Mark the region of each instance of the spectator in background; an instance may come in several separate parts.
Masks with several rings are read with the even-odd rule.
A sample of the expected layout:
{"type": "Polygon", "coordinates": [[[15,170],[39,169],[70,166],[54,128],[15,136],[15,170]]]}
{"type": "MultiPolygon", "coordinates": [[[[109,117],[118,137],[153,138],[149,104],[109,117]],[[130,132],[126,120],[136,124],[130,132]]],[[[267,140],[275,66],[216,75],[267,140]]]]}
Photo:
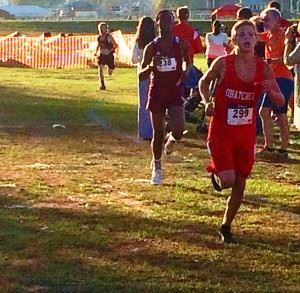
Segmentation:
{"type": "MultiPolygon", "coordinates": [[[[155,37],[155,27],[154,22],[151,17],[142,16],[139,21],[135,38],[135,42],[132,54],[132,63],[137,65],[137,69],[139,73],[141,68],[141,64],[143,56],[143,52],[146,45],[153,41],[155,37]]],[[[150,116],[150,112],[146,108],[148,99],[149,83],[149,78],[143,80],[138,80],[138,138],[145,140],[152,140],[152,128],[150,116]]]]}
{"type": "MultiPolygon", "coordinates": [[[[195,54],[200,53],[203,51],[201,40],[200,36],[197,30],[188,22],[189,16],[189,11],[187,6],[183,6],[176,9],[176,15],[179,22],[173,26],[173,34],[187,42],[188,46],[188,55],[189,53],[191,63],[193,64],[193,59],[195,54]]],[[[201,73],[195,66],[191,66],[188,72],[188,75],[185,81],[183,81],[184,91],[184,96],[185,98],[189,96],[192,89],[198,86],[198,82],[200,78],[201,73]]]]}
{"type": "Polygon", "coordinates": [[[226,55],[226,48],[228,45],[228,37],[226,33],[225,32],[221,32],[221,22],[217,20],[215,20],[212,25],[212,32],[206,34],[205,40],[206,48],[206,54],[205,52],[207,62],[207,66],[209,67],[215,58],[226,55]]]}
{"type": "MultiPolygon", "coordinates": [[[[281,16],[280,24],[282,28],[283,29],[285,30],[292,25],[292,23],[286,19],[282,17],[281,16]]],[[[274,8],[281,12],[281,6],[279,2],[275,1],[271,1],[270,3],[269,1],[267,8],[274,8]]],[[[294,107],[294,95],[292,94],[290,99],[289,100],[289,106],[291,110],[292,114],[291,120],[293,121],[294,107]]],[[[294,70],[295,69],[291,68],[291,72],[294,77],[294,70]]]]}
{"type": "Polygon", "coordinates": [[[247,7],[243,7],[239,9],[236,14],[236,20],[249,20],[253,15],[251,9],[247,7]]]}
{"type": "Polygon", "coordinates": [[[286,65],[290,65],[292,66],[300,63],[300,42],[297,41],[297,37],[298,39],[300,35],[300,25],[298,22],[298,25],[293,25],[289,27],[286,31],[285,36],[285,45],[284,58],[284,62],[286,65]]]}
{"type": "MultiPolygon", "coordinates": [[[[297,105],[299,108],[300,106],[300,44],[299,40],[300,34],[300,25],[298,22],[298,25],[294,25],[289,27],[286,31],[285,38],[284,64],[291,66],[294,66],[295,71],[295,87],[294,96],[296,97],[297,105]]],[[[299,117],[297,117],[297,118],[299,122],[299,117]]]]}
{"type": "MultiPolygon", "coordinates": [[[[273,8],[277,9],[280,13],[281,11],[281,6],[279,2],[275,1],[270,1],[267,6],[267,10],[269,8],[273,8]]],[[[281,28],[283,28],[285,30],[289,27],[292,23],[291,24],[288,20],[281,16],[280,20],[280,24],[281,28]]]]}
{"type": "Polygon", "coordinates": [[[263,130],[265,142],[264,148],[257,154],[264,157],[274,155],[286,158],[288,157],[289,128],[287,116],[288,101],[293,91],[293,78],[291,73],[284,63],[283,60],[285,33],[281,26],[280,20],[281,16],[280,12],[274,8],[270,8],[262,11],[260,17],[264,24],[265,32],[259,35],[260,41],[264,41],[266,45],[266,55],[267,61],[272,67],[276,81],[281,91],[285,98],[285,103],[282,107],[278,107],[273,104],[268,95],[265,95],[261,105],[260,114],[263,124],[263,130]],[[278,123],[280,130],[281,146],[277,153],[274,152],[274,136],[272,112],[277,115],[278,123]]]}
{"type": "Polygon", "coordinates": [[[108,75],[112,75],[114,69],[115,69],[114,55],[115,50],[118,46],[115,41],[111,34],[108,31],[108,26],[105,22],[101,22],[98,26],[99,35],[97,39],[98,44],[97,45],[96,50],[94,55],[98,57],[98,70],[99,82],[102,84],[98,86],[100,90],[105,90],[106,88],[104,80],[104,74],[103,70],[105,65],[107,65],[108,69],[108,75]],[[98,56],[98,52],[100,49],[100,55],[98,56]]]}
{"type": "Polygon", "coordinates": [[[182,6],[184,7],[179,7],[176,11],[176,15],[178,19],[178,23],[173,27],[173,32],[174,36],[178,36],[184,40],[188,43],[189,53],[190,58],[192,63],[193,63],[193,58],[195,54],[200,53],[203,51],[203,50],[200,37],[198,33],[192,25],[190,25],[188,21],[189,17],[189,11],[187,6],[182,6]]]}
{"type": "MultiPolygon", "coordinates": [[[[262,101],[263,101],[264,93],[263,93],[259,99],[258,104],[256,110],[256,135],[261,135],[263,134],[262,123],[261,116],[260,118],[259,112],[262,101]]],[[[262,42],[258,40],[255,46],[255,54],[256,56],[264,59],[265,57],[265,42],[262,42]]],[[[257,16],[252,16],[249,20],[255,24],[256,30],[259,33],[263,33],[264,31],[264,27],[263,23],[260,18],[258,14],[257,16]]]]}
{"type": "MultiPolygon", "coordinates": [[[[256,56],[263,58],[265,58],[265,42],[258,41],[256,44],[255,48],[255,52],[256,56]]],[[[264,26],[262,21],[261,20],[259,15],[258,15],[250,18],[250,22],[251,21],[255,24],[257,32],[259,33],[263,33],[264,31],[264,26]]]]}

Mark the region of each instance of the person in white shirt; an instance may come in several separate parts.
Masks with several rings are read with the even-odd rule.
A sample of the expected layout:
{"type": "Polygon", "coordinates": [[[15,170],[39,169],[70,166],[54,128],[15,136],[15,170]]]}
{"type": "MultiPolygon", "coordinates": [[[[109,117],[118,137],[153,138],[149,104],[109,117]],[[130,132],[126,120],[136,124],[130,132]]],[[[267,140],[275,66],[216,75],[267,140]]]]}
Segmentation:
{"type": "Polygon", "coordinates": [[[206,48],[206,54],[205,52],[207,63],[207,65],[209,68],[214,59],[218,57],[226,55],[226,48],[228,45],[228,37],[226,33],[221,31],[221,25],[220,21],[216,20],[215,20],[212,25],[212,32],[206,34],[205,40],[206,48]]]}

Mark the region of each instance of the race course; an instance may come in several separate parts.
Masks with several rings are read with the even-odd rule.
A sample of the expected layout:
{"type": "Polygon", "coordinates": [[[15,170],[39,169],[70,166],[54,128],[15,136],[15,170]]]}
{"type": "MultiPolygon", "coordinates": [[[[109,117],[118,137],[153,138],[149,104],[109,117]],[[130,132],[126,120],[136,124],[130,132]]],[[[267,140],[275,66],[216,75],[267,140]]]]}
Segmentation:
{"type": "Polygon", "coordinates": [[[300,133],[294,129],[291,134],[290,159],[283,161],[258,161],[248,182],[244,203],[232,227],[239,244],[223,245],[216,234],[223,214],[228,191],[217,193],[213,189],[205,169],[208,159],[204,137],[196,133],[194,125],[186,125],[189,131],[172,156],[164,158],[165,178],[164,185],[155,188],[149,184],[151,156],[149,142],[138,142],[136,136],[136,117],[137,105],[135,68],[118,68],[112,77],[107,77],[107,92],[98,91],[96,69],[64,70],[42,70],[18,68],[0,68],[1,79],[0,92],[0,141],[1,145],[0,182],[0,292],[267,292],[300,292],[300,133]]]}

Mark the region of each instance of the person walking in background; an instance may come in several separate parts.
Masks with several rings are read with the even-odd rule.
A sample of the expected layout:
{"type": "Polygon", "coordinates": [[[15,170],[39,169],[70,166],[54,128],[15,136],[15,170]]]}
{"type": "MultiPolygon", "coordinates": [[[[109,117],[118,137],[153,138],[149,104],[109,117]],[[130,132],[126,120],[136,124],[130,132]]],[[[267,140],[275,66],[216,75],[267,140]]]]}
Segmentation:
{"type": "Polygon", "coordinates": [[[232,242],[231,225],[242,202],[247,178],[250,174],[254,163],[254,153],[256,141],[255,132],[256,125],[255,118],[255,110],[261,92],[266,92],[274,104],[283,105],[284,99],[273,76],[272,69],[264,60],[255,56],[254,49],[257,40],[255,25],[248,20],[239,21],[233,26],[231,35],[235,48],[233,53],[217,59],[209,68],[200,80],[199,84],[200,92],[206,103],[205,109],[208,116],[212,116],[210,123],[207,145],[211,160],[206,170],[212,173],[211,178],[213,186],[218,192],[224,189],[231,188],[231,193],[228,199],[227,204],[219,234],[223,242],[232,242]],[[210,84],[217,79],[217,85],[213,99],[211,101],[210,84]]]}
{"type": "Polygon", "coordinates": [[[212,25],[212,32],[206,34],[205,38],[206,50],[205,54],[206,56],[207,64],[208,68],[214,60],[218,57],[226,55],[226,49],[228,45],[228,37],[226,33],[225,32],[221,32],[221,22],[217,20],[215,20],[212,25]]]}
{"type": "Polygon", "coordinates": [[[174,17],[171,11],[167,10],[163,10],[158,13],[156,18],[159,28],[159,37],[155,38],[153,42],[146,46],[139,76],[140,80],[144,80],[150,78],[150,86],[147,106],[151,113],[151,118],[153,130],[153,138],[151,143],[152,155],[152,160],[151,164],[152,170],[151,179],[150,183],[155,185],[162,184],[162,168],[161,159],[165,134],[165,119],[166,111],[168,111],[169,118],[168,125],[171,131],[168,136],[165,146],[165,153],[168,154],[172,151],[174,144],[182,138],[184,127],[183,88],[182,82],[188,73],[183,73],[183,62],[185,62],[188,71],[191,64],[188,52],[188,46],[186,42],[173,35],[172,30],[174,22],[174,17]]]}
{"type": "Polygon", "coordinates": [[[102,90],[106,90],[106,88],[104,80],[104,69],[103,71],[105,64],[108,68],[108,75],[112,75],[114,69],[115,69],[114,55],[115,50],[118,46],[113,37],[108,31],[108,26],[105,22],[101,22],[98,26],[99,35],[97,39],[97,45],[96,50],[94,55],[98,57],[98,75],[100,86],[99,84],[99,89],[102,90]],[[100,49],[100,55],[98,56],[98,52],[100,49]]]}
{"type": "Polygon", "coordinates": [[[264,41],[266,46],[266,51],[265,53],[267,61],[271,66],[280,89],[285,98],[285,103],[282,107],[278,107],[272,103],[269,96],[265,95],[263,99],[260,111],[263,127],[264,141],[265,139],[264,148],[257,154],[262,157],[277,155],[284,158],[288,158],[289,128],[287,116],[288,102],[293,90],[293,78],[291,73],[283,61],[285,33],[280,24],[281,16],[280,12],[274,8],[270,8],[262,11],[260,15],[262,21],[263,21],[266,32],[259,34],[260,41],[264,41]],[[279,150],[275,153],[274,150],[274,130],[272,112],[277,116],[278,125],[280,130],[281,146],[279,150]]]}
{"type": "MultiPolygon", "coordinates": [[[[137,71],[139,72],[141,68],[141,64],[143,56],[143,52],[146,45],[153,41],[155,37],[155,27],[154,22],[151,17],[142,16],[139,21],[135,38],[135,43],[133,48],[132,57],[132,63],[137,65],[137,71]]],[[[150,116],[150,112],[146,108],[148,99],[149,83],[149,78],[143,80],[138,80],[138,138],[145,140],[151,140],[153,136],[152,132],[152,128],[150,116]]]]}

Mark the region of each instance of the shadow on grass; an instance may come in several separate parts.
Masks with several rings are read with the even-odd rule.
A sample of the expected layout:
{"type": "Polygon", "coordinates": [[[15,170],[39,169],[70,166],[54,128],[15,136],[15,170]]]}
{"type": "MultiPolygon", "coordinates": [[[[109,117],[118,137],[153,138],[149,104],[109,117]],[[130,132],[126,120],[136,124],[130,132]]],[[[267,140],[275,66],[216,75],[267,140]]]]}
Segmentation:
{"type": "Polygon", "coordinates": [[[37,128],[50,127],[54,124],[62,124],[66,126],[99,125],[105,130],[114,131],[123,131],[129,133],[135,130],[136,110],[136,106],[120,103],[111,103],[105,100],[87,99],[72,99],[65,97],[55,98],[51,98],[51,93],[41,95],[37,92],[27,92],[25,88],[15,85],[10,87],[6,86],[0,86],[1,97],[0,98],[0,127],[4,132],[5,129],[12,130],[15,128],[37,128]]]}
{"type": "Polygon", "coordinates": [[[295,217],[299,217],[300,220],[300,207],[296,206],[292,206],[288,204],[278,203],[279,202],[274,202],[268,199],[269,200],[264,199],[264,201],[257,199],[253,198],[248,198],[243,200],[243,203],[248,205],[253,206],[257,208],[262,207],[266,207],[266,206],[275,210],[283,211],[292,214],[290,215],[295,215],[295,217]]]}
{"type": "MultiPolygon", "coordinates": [[[[252,292],[258,292],[255,282],[264,280],[267,289],[280,287],[281,283],[273,274],[264,271],[254,272],[245,264],[239,263],[239,255],[244,253],[234,247],[223,253],[223,247],[221,243],[216,242],[215,228],[204,223],[196,223],[178,220],[174,222],[149,218],[136,214],[123,213],[112,208],[100,206],[94,211],[77,211],[73,209],[53,208],[36,208],[29,206],[19,198],[12,199],[2,194],[0,198],[0,233],[1,273],[2,287],[8,291],[27,290],[38,288],[47,292],[98,292],[142,292],[177,292],[181,290],[188,292],[192,288],[205,289],[209,288],[214,292],[224,292],[224,287],[234,291],[246,287],[252,292]],[[190,251],[177,250],[183,245],[195,247],[190,251]],[[200,252],[208,249],[210,254],[200,252]],[[211,250],[216,250],[216,255],[211,254],[211,250]],[[232,251],[233,257],[228,256],[232,251]]],[[[286,242],[280,244],[285,247],[286,242]]],[[[273,244],[271,238],[269,245],[273,244]]]]}
{"type": "MultiPolygon", "coordinates": [[[[282,158],[274,156],[273,157],[267,158],[258,158],[257,160],[262,162],[274,164],[300,164],[300,159],[294,158],[282,158]]],[[[289,151],[289,153],[293,153],[293,151],[289,151]]]]}

